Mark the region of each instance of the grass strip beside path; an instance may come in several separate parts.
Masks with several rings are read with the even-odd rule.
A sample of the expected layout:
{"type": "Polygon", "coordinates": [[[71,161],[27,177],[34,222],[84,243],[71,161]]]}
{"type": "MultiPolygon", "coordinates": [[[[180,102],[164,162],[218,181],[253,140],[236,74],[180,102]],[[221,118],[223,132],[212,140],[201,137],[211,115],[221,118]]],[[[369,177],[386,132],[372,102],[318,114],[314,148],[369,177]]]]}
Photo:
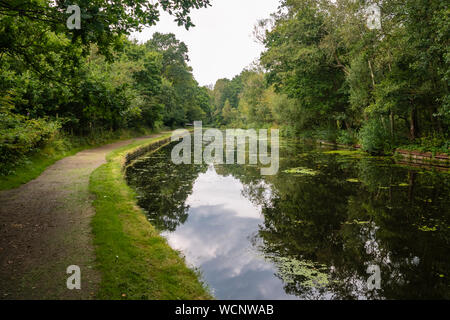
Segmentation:
{"type": "Polygon", "coordinates": [[[136,204],[136,194],[126,183],[123,170],[126,155],[149,143],[155,143],[171,136],[166,134],[157,138],[136,142],[111,152],[107,157],[108,162],[94,171],[90,178],[90,191],[97,197],[93,203],[96,213],[92,221],[97,264],[102,275],[102,279],[97,298],[102,299],[156,299],[169,300],[186,299],[191,300],[212,298],[200,280],[198,273],[187,267],[184,260],[179,253],[172,249],[167,242],[150,223],[143,212],[136,204]]]}

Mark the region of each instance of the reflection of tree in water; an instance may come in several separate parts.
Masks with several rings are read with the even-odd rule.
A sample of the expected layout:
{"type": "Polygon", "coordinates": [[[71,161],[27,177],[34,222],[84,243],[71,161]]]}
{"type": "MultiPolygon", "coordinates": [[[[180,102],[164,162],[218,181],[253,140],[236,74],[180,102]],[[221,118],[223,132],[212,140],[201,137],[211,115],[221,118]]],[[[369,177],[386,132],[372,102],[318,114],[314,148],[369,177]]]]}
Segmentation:
{"type": "MultiPolygon", "coordinates": [[[[281,168],[278,175],[261,177],[259,166],[225,165],[215,165],[216,172],[223,176],[231,175],[242,182],[244,187],[242,194],[252,202],[262,208],[264,222],[253,242],[265,256],[277,266],[277,276],[283,280],[286,292],[304,298],[375,298],[382,297],[390,299],[405,298],[449,298],[449,209],[450,179],[441,174],[426,173],[422,174],[366,158],[360,159],[314,152],[305,154],[292,146],[281,150],[281,168]],[[381,266],[382,288],[379,292],[369,292],[366,287],[367,267],[372,264],[381,266]],[[289,174],[281,171],[297,167],[311,168],[321,173],[315,176],[289,174]]],[[[129,183],[137,188],[140,206],[146,210],[150,219],[159,229],[173,231],[187,219],[188,208],[185,202],[199,173],[207,171],[206,165],[173,165],[170,159],[171,147],[167,147],[137,162],[126,171],[129,183]]]]}
{"type": "Polygon", "coordinates": [[[207,165],[176,165],[172,163],[171,158],[172,145],[171,145],[145,157],[141,158],[130,167],[128,167],[126,172],[128,183],[136,189],[138,194],[138,205],[145,210],[149,219],[160,231],[175,231],[178,226],[186,221],[188,217],[189,206],[185,205],[186,199],[192,192],[193,185],[199,174],[207,170],[207,165]]]}
{"type": "MultiPolygon", "coordinates": [[[[295,176],[280,172],[277,176],[260,177],[258,168],[241,166],[220,166],[217,171],[223,175],[232,175],[244,184],[243,194],[254,203],[261,206],[265,220],[254,242],[269,260],[273,260],[278,269],[278,276],[284,281],[286,292],[305,298],[375,298],[384,297],[389,299],[406,298],[449,298],[449,207],[450,183],[448,177],[429,173],[420,175],[404,169],[376,163],[371,159],[350,159],[334,156],[319,156],[315,153],[313,161],[316,170],[321,162],[321,174],[316,176],[295,176]],[[380,265],[382,277],[382,288],[379,292],[367,290],[366,281],[369,276],[366,271],[370,264],[380,265]],[[350,176],[359,183],[346,181],[350,176]]],[[[302,165],[313,166],[307,157],[302,165]]],[[[293,167],[293,163],[285,163],[281,166],[285,168],[293,167]]]]}

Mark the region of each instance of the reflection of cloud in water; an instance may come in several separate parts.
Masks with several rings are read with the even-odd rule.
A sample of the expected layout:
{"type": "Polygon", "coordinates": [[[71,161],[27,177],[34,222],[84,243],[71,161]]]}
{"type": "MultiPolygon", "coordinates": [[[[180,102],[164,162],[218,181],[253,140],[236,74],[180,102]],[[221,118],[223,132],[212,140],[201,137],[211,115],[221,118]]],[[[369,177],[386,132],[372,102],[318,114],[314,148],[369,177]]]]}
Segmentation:
{"type": "Polygon", "coordinates": [[[276,270],[272,263],[267,262],[251,245],[250,239],[258,230],[259,224],[263,222],[259,209],[242,196],[241,191],[243,187],[239,181],[232,177],[222,177],[217,175],[214,170],[210,168],[207,173],[200,175],[195,183],[193,192],[186,202],[190,207],[188,221],[172,233],[164,233],[172,247],[183,252],[186,257],[187,262],[201,268],[205,279],[214,292],[217,298],[224,299],[283,299],[296,298],[285,295],[282,281],[274,276],[276,270]]]}
{"type": "Polygon", "coordinates": [[[213,166],[210,166],[206,173],[199,175],[193,187],[192,193],[186,201],[186,204],[194,208],[200,206],[213,206],[220,205],[229,210],[235,215],[242,217],[261,219],[261,207],[256,207],[242,195],[244,187],[239,180],[231,176],[224,177],[217,174],[213,166]]]}

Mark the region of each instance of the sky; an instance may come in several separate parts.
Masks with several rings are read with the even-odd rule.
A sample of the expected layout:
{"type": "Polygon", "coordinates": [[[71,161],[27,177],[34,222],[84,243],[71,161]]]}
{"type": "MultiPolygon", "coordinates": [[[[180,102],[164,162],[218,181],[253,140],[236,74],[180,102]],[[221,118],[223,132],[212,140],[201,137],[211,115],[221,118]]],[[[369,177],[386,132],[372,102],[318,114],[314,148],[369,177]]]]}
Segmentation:
{"type": "Polygon", "coordinates": [[[271,13],[275,12],[279,5],[279,0],[211,0],[211,7],[191,11],[191,18],[196,26],[191,28],[187,32],[184,27],[179,27],[168,14],[162,13],[160,19],[156,26],[144,29],[141,33],[134,33],[131,37],[143,42],[149,40],[155,32],[168,33],[174,33],[178,39],[186,43],[189,49],[190,65],[193,69],[194,76],[201,86],[213,84],[220,78],[232,78],[258,58],[264,49],[263,45],[256,43],[252,34],[254,26],[258,19],[269,18],[271,13]]]}

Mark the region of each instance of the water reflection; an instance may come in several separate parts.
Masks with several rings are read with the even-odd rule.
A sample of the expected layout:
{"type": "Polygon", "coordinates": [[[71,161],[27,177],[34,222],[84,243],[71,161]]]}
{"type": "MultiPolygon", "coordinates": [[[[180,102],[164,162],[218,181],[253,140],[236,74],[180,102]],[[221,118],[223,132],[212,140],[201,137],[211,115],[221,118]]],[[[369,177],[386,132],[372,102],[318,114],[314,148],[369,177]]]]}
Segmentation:
{"type": "Polygon", "coordinates": [[[362,156],[357,153],[329,153],[296,143],[282,144],[279,174],[261,177],[258,167],[249,165],[177,166],[170,163],[170,146],[146,158],[141,159],[126,171],[129,183],[138,189],[140,206],[148,212],[149,219],[163,232],[172,247],[183,251],[188,262],[200,268],[206,281],[219,299],[425,299],[450,297],[449,266],[450,216],[449,207],[450,181],[448,173],[426,172],[396,166],[390,161],[362,156]],[[367,290],[367,266],[380,265],[382,278],[382,290],[372,291],[367,290]],[[305,168],[317,174],[301,174],[291,168],[305,168]]]}
{"type": "Polygon", "coordinates": [[[186,202],[190,207],[188,220],[173,233],[164,233],[172,247],[181,250],[186,256],[188,263],[201,267],[207,280],[215,295],[223,299],[251,299],[286,298],[282,283],[273,277],[275,270],[274,266],[267,263],[251,244],[250,240],[258,231],[259,225],[263,220],[260,213],[261,209],[244,198],[241,193],[243,187],[239,180],[232,177],[224,177],[217,175],[214,168],[210,167],[206,173],[200,175],[194,184],[193,193],[187,198],[186,202]]]}

